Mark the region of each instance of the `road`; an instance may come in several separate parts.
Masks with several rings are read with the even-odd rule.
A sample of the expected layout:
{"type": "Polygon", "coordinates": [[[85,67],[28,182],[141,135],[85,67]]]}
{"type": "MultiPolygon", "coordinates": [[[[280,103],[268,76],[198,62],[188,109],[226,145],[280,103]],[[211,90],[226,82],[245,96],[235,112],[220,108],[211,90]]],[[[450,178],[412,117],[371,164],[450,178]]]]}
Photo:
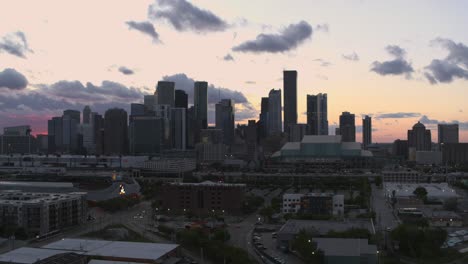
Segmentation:
{"type": "Polygon", "coordinates": [[[376,186],[372,184],[372,190],[371,205],[373,209],[376,213],[376,219],[375,226],[376,230],[385,230],[388,228],[392,229],[398,226],[399,220],[395,216],[392,208],[390,204],[389,204],[384,196],[384,191],[376,186]]]}
{"type": "MultiPolygon", "coordinates": [[[[245,250],[260,263],[269,263],[269,261],[261,259],[256,253],[251,241],[253,232],[255,227],[255,223],[259,220],[263,220],[259,214],[258,215],[258,211],[246,217],[242,222],[235,224],[229,225],[228,229],[231,236],[229,243],[234,246],[239,247],[245,250]]],[[[281,189],[276,189],[268,193],[263,197],[265,201],[263,206],[267,206],[271,205],[271,200],[276,197],[281,193],[281,189]]],[[[271,246],[270,252],[278,251],[275,246],[271,246]]],[[[286,262],[288,263],[297,264],[302,262],[286,262]]],[[[274,254],[275,257],[280,254],[274,254]]]]}

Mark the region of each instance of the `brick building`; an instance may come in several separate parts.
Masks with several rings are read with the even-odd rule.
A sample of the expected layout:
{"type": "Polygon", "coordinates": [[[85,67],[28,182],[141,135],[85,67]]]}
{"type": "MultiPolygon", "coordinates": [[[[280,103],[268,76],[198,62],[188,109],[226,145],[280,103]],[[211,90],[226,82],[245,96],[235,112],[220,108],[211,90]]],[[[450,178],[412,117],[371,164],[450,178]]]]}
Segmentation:
{"type": "Polygon", "coordinates": [[[246,186],[245,184],[236,184],[218,183],[207,181],[200,183],[173,183],[162,186],[160,192],[157,202],[159,205],[158,210],[177,213],[190,212],[197,214],[224,213],[231,214],[240,214],[241,212],[246,186]]]}

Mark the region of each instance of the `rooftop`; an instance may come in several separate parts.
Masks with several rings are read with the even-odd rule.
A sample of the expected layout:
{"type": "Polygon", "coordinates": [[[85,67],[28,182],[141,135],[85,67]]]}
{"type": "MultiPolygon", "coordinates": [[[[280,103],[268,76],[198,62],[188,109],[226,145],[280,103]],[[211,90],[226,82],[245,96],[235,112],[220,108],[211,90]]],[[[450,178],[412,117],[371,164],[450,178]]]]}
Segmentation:
{"type": "Polygon", "coordinates": [[[323,251],[325,256],[341,256],[346,257],[355,256],[359,256],[363,254],[369,254],[373,255],[377,254],[377,249],[376,245],[369,245],[367,239],[355,239],[333,238],[312,238],[316,242],[318,248],[323,251]]]}
{"type": "Polygon", "coordinates": [[[341,135],[305,135],[302,140],[302,143],[341,143],[341,135]]]}
{"type": "Polygon", "coordinates": [[[345,231],[351,228],[363,228],[367,229],[372,232],[372,227],[370,222],[365,220],[347,221],[337,221],[315,220],[288,220],[281,228],[277,234],[296,234],[303,230],[314,230],[321,234],[327,234],[330,230],[339,231],[345,231]]]}
{"type": "Polygon", "coordinates": [[[204,181],[205,182],[197,183],[180,183],[182,182],[171,183],[171,185],[175,185],[190,186],[227,186],[240,187],[244,187],[247,185],[245,184],[237,184],[220,182],[204,181]]]}
{"type": "Polygon", "coordinates": [[[426,189],[428,198],[454,198],[458,197],[454,189],[450,188],[447,183],[408,183],[404,184],[400,183],[392,183],[386,182],[384,187],[387,197],[391,197],[393,190],[395,190],[395,196],[398,197],[410,196],[414,196],[414,190],[418,187],[423,187],[426,189]]]}
{"type": "Polygon", "coordinates": [[[174,244],[150,243],[129,242],[113,241],[97,240],[75,239],[64,239],[51,243],[41,248],[82,252],[82,254],[92,256],[103,256],[117,258],[136,259],[157,260],[177,248],[180,245],[174,244]]]}
{"type": "Polygon", "coordinates": [[[68,253],[68,251],[56,250],[47,249],[33,248],[23,247],[11,251],[7,253],[0,255],[0,262],[4,262],[9,263],[7,262],[26,264],[30,264],[34,263],[39,260],[45,259],[55,255],[64,253],[68,253]]]}

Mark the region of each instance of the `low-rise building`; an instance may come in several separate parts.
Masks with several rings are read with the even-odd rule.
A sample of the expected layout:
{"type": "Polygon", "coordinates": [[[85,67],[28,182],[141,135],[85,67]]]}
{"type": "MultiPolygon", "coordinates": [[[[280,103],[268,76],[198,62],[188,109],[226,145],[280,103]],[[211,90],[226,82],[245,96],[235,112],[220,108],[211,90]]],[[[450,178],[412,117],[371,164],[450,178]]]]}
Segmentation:
{"type": "Polygon", "coordinates": [[[240,214],[241,212],[246,186],[245,184],[239,184],[217,183],[209,181],[198,183],[172,183],[161,186],[159,194],[156,202],[160,211],[179,213],[188,212],[196,214],[225,213],[232,214],[240,214]]]}
{"type": "Polygon", "coordinates": [[[430,201],[436,201],[443,202],[449,199],[459,198],[455,191],[455,190],[449,187],[447,183],[408,183],[404,184],[400,183],[390,183],[386,182],[384,185],[384,191],[387,199],[397,198],[395,199],[410,197],[417,197],[414,193],[417,187],[422,187],[426,189],[427,193],[426,198],[430,201]]]}
{"type": "Polygon", "coordinates": [[[369,230],[369,232],[373,232],[373,226],[369,220],[359,220],[337,221],[313,220],[288,220],[280,229],[277,234],[277,247],[283,249],[290,249],[292,245],[291,244],[292,241],[300,231],[304,230],[316,234],[321,235],[325,235],[331,230],[339,232],[345,231],[352,228],[360,228],[369,230]]]}
{"type": "Polygon", "coordinates": [[[438,151],[416,151],[416,163],[422,165],[440,165],[442,162],[442,152],[438,151]]]}
{"type": "Polygon", "coordinates": [[[423,179],[420,174],[419,172],[411,170],[398,170],[392,171],[386,170],[388,171],[382,171],[383,180],[384,182],[397,183],[418,183],[422,181],[423,179]]]}
{"type": "Polygon", "coordinates": [[[166,263],[168,260],[178,255],[178,244],[149,243],[129,242],[81,239],[62,239],[39,248],[31,248],[25,247],[19,248],[4,254],[0,255],[0,263],[17,264],[34,264],[38,263],[43,264],[68,263],[73,264],[92,263],[166,263]]]}
{"type": "Polygon", "coordinates": [[[0,226],[15,226],[24,228],[29,235],[44,235],[53,231],[59,230],[64,228],[81,224],[86,220],[87,210],[86,193],[77,192],[75,193],[26,193],[18,191],[0,191],[0,226]]]}
{"type": "Polygon", "coordinates": [[[313,238],[313,241],[317,243],[317,248],[324,253],[324,263],[329,264],[374,264],[378,263],[378,251],[376,245],[369,245],[367,239],[338,238],[313,238]]]}
{"type": "Polygon", "coordinates": [[[174,159],[160,158],[154,158],[144,162],[143,168],[145,169],[162,172],[176,173],[180,173],[192,171],[196,169],[196,160],[191,158],[178,158],[174,159]]]}
{"type": "Polygon", "coordinates": [[[429,215],[427,216],[429,223],[430,226],[439,227],[459,227],[463,226],[463,220],[461,216],[454,212],[450,211],[434,211],[429,215]]]}
{"type": "Polygon", "coordinates": [[[305,194],[297,193],[285,193],[284,195],[283,193],[282,212],[285,213],[298,213],[301,207],[301,199],[304,195],[305,194]]]}
{"type": "Polygon", "coordinates": [[[319,215],[329,215],[340,216],[344,214],[344,195],[335,195],[331,193],[310,193],[306,194],[283,194],[283,213],[301,213],[319,215]]]}

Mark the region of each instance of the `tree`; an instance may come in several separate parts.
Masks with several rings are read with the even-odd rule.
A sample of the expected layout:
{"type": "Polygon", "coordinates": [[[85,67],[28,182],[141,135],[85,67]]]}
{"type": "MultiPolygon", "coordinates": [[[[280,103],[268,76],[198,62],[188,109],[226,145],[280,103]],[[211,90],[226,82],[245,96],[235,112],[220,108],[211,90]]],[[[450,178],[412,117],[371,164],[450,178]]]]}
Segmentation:
{"type": "Polygon", "coordinates": [[[313,240],[312,235],[305,231],[306,230],[301,230],[297,236],[293,239],[292,244],[292,248],[298,252],[305,261],[307,263],[322,263],[323,254],[324,253],[317,249],[317,244],[313,240]]]}
{"type": "Polygon", "coordinates": [[[450,211],[456,211],[457,209],[457,199],[455,198],[450,198],[446,200],[445,199],[444,205],[444,209],[450,211]]]}
{"type": "Polygon", "coordinates": [[[382,178],[382,176],[379,176],[375,178],[375,182],[376,186],[381,186],[383,181],[382,178]]]}
{"type": "Polygon", "coordinates": [[[421,200],[425,201],[427,197],[427,191],[424,187],[420,186],[418,187],[414,190],[413,194],[415,194],[417,198],[421,199],[421,200]]]}
{"type": "Polygon", "coordinates": [[[272,216],[274,213],[274,209],[270,206],[266,207],[264,207],[260,210],[259,214],[264,217],[267,221],[265,222],[269,222],[271,220],[272,216]]]}

